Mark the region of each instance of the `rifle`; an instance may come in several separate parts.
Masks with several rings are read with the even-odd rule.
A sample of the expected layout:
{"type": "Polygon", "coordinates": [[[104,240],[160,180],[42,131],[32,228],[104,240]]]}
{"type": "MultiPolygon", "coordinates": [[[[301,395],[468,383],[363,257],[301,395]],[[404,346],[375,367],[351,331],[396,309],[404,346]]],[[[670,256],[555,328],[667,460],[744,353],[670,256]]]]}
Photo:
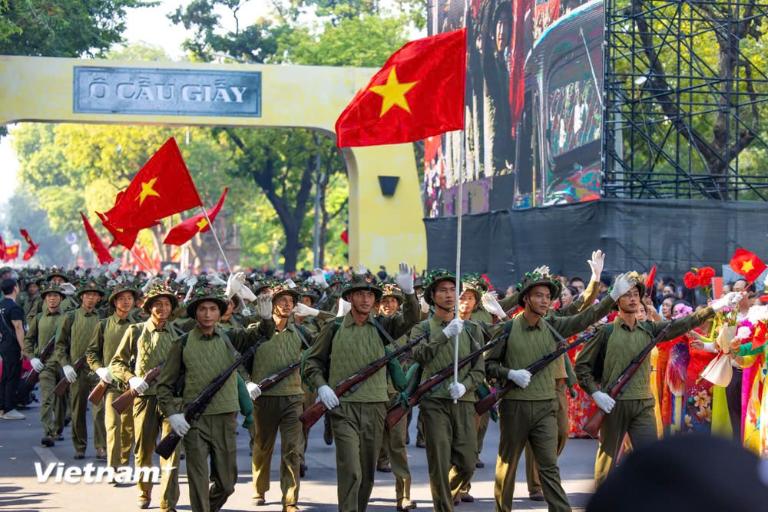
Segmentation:
{"type": "Polygon", "coordinates": [[[285,378],[292,373],[300,366],[301,362],[296,362],[277,372],[271,375],[266,377],[257,383],[262,392],[268,390],[276,385],[285,378]]]}
{"type": "Polygon", "coordinates": [[[104,397],[108,388],[108,384],[104,381],[100,379],[98,383],[91,391],[88,396],[88,400],[93,404],[96,405],[100,404],[104,397]]]}
{"type": "MultiPolygon", "coordinates": [[[[235,360],[231,365],[226,368],[207,385],[194,400],[185,406],[184,415],[187,422],[191,424],[197,420],[203,413],[214,397],[225,384],[233,372],[250,357],[254,354],[259,344],[259,342],[250,347],[238,357],[235,360]]],[[[154,452],[166,459],[170,457],[181,439],[181,437],[173,431],[161,439],[154,452]]]]}
{"type": "MultiPolygon", "coordinates": [[[[409,408],[415,407],[424,395],[447,379],[453,376],[454,369],[454,365],[452,364],[437,372],[420,384],[408,398],[407,405],[400,403],[395,404],[387,411],[386,422],[387,427],[391,429],[407,414],[409,408]]],[[[458,361],[458,368],[462,368],[468,364],[477,357],[494,347],[501,341],[506,339],[507,334],[495,338],[479,349],[476,350],[458,361]]]]}
{"type": "MultiPolygon", "coordinates": [[[[557,349],[527,366],[526,369],[530,372],[532,377],[557,359],[563,354],[584,343],[593,337],[595,333],[584,333],[571,343],[560,343],[557,349]]],[[[513,389],[519,387],[513,381],[509,381],[501,388],[496,390],[474,404],[477,415],[482,415],[496,405],[503,395],[513,389]]],[[[545,323],[562,341],[562,337],[553,330],[549,324],[545,323]]]]}
{"type": "MultiPolygon", "coordinates": [[[[39,380],[39,374],[36,370],[32,369],[20,384],[17,392],[17,396],[22,397],[26,397],[32,390],[39,380]]],[[[39,358],[44,365],[54,351],[55,345],[55,335],[53,335],[43,348],[39,358]]]]}
{"type": "MultiPolygon", "coordinates": [[[[111,405],[118,414],[122,414],[127,409],[132,406],[134,399],[139,394],[133,389],[128,389],[112,401],[111,405]]],[[[159,375],[163,365],[161,364],[151,369],[150,369],[144,377],[144,379],[147,384],[151,384],[159,375]]]]}
{"type": "MultiPolygon", "coordinates": [[[[70,387],[70,382],[65,378],[67,377],[62,377],[58,382],[54,389],[54,393],[58,396],[63,396],[70,387]]],[[[78,372],[85,366],[86,362],[86,356],[84,355],[77,359],[72,366],[75,371],[78,372]]]]}
{"type": "MultiPolygon", "coordinates": [[[[356,388],[363,382],[373,375],[382,368],[387,365],[390,360],[398,357],[409,350],[430,334],[425,332],[397,349],[375,360],[368,365],[338,383],[334,390],[335,394],[339,397],[356,388]]],[[[309,430],[325,413],[327,409],[321,401],[318,401],[303,412],[299,419],[303,423],[305,431],[309,430]]]]}
{"type": "MultiPolygon", "coordinates": [[[[640,352],[634,357],[612,385],[608,389],[608,393],[614,400],[621,394],[628,383],[639,369],[643,362],[655,346],[664,339],[664,337],[671,326],[670,322],[640,352]]],[[[600,428],[605,418],[606,414],[602,409],[598,408],[596,412],[591,416],[582,429],[582,430],[593,438],[598,438],[600,428]]]]}

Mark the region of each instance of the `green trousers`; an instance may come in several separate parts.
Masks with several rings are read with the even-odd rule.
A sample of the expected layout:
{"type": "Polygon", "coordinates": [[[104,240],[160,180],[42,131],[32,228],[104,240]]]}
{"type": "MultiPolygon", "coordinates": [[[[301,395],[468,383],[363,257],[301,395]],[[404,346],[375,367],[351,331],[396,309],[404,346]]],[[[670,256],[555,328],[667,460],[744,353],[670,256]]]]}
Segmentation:
{"type": "MultiPolygon", "coordinates": [[[[89,393],[100,379],[88,369],[79,370],[77,380],[70,385],[71,418],[73,442],[76,453],[85,453],[87,446],[87,434],[86,417],[89,393]]],[[[92,407],[92,415],[94,434],[93,442],[96,449],[106,449],[106,435],[104,417],[104,402],[92,407]]]]}
{"type": "Polygon", "coordinates": [[[374,482],[377,458],[381,447],[386,411],[386,402],[366,403],[342,402],[340,406],[326,413],[330,418],[336,449],[336,460],[338,507],[342,512],[364,512],[367,508],[374,482]]]}
{"type": "Polygon", "coordinates": [[[427,398],[420,401],[420,409],[424,419],[424,428],[430,485],[434,510],[438,512],[453,511],[455,498],[471,479],[474,472],[477,453],[477,438],[474,403],[460,401],[456,403],[449,399],[433,399],[427,398]]]}
{"type": "MultiPolygon", "coordinates": [[[[153,457],[158,437],[168,435],[171,431],[171,427],[160,411],[156,395],[149,396],[139,396],[134,399],[133,408],[133,420],[135,440],[134,454],[136,467],[153,467],[153,457]]],[[[160,508],[174,508],[178,502],[179,496],[178,468],[179,464],[179,446],[168,459],[160,458],[161,477],[160,486],[160,508]]],[[[152,481],[139,481],[137,485],[141,496],[150,497],[153,486],[152,481]]]]}
{"type": "Polygon", "coordinates": [[[56,363],[48,363],[39,376],[39,386],[41,397],[41,401],[40,416],[44,431],[44,435],[55,439],[58,434],[63,431],[66,414],[67,395],[60,397],[53,393],[53,389],[56,385],[59,379],[59,370],[60,366],[56,363]]]}
{"type": "Polygon", "coordinates": [[[408,420],[407,416],[404,415],[398,423],[390,429],[385,426],[383,433],[383,441],[377,465],[382,466],[389,462],[395,481],[396,498],[399,505],[406,500],[410,501],[411,475],[408,463],[408,458],[406,446],[406,439],[408,420]]]}
{"type": "Polygon", "coordinates": [[[194,512],[214,512],[220,510],[234,490],[237,479],[236,444],[237,412],[201,416],[192,426],[184,438],[184,443],[191,507],[194,512]]]}
{"type": "Polygon", "coordinates": [[[304,447],[304,432],[299,417],[303,411],[303,394],[293,396],[261,396],[254,403],[254,423],[252,427],[252,473],[256,497],[264,497],[270,486],[270,470],[272,455],[279,430],[281,441],[280,484],[283,506],[297,505],[299,492],[299,476],[304,447]]]}
{"type": "Polygon", "coordinates": [[[106,393],[104,399],[105,421],[107,452],[107,465],[114,468],[121,466],[127,466],[130,461],[130,455],[132,448],[134,433],[133,415],[131,409],[126,409],[123,413],[119,413],[111,406],[112,402],[123,393],[111,387],[106,393]]]}
{"type": "Polygon", "coordinates": [[[542,485],[542,490],[550,512],[567,512],[571,511],[567,496],[561,484],[559,469],[557,463],[557,400],[528,401],[524,400],[502,400],[499,409],[500,442],[496,466],[495,484],[494,488],[495,508],[496,512],[507,512],[512,510],[516,472],[519,459],[525,447],[529,443],[538,466],[542,485]]]}
{"type": "MultiPolygon", "coordinates": [[[[479,462],[485,436],[486,435],[490,419],[490,411],[480,416],[475,415],[477,432],[477,453],[476,458],[479,462]]],[[[467,482],[460,492],[461,495],[469,494],[471,487],[471,482],[467,482]]]]}
{"type": "MultiPolygon", "coordinates": [[[[568,400],[567,396],[568,390],[565,379],[558,379],[556,386],[558,404],[557,417],[557,453],[558,458],[564,449],[568,436],[569,429],[568,412],[568,400]]],[[[526,477],[529,495],[536,493],[541,492],[542,488],[537,466],[529,443],[525,446],[526,477]]]]}
{"type": "Polygon", "coordinates": [[[657,433],[653,398],[643,400],[617,400],[611,413],[606,415],[600,431],[600,436],[595,465],[595,482],[598,486],[603,482],[614,465],[614,459],[623,441],[625,434],[628,434],[634,450],[657,440],[657,433]]]}

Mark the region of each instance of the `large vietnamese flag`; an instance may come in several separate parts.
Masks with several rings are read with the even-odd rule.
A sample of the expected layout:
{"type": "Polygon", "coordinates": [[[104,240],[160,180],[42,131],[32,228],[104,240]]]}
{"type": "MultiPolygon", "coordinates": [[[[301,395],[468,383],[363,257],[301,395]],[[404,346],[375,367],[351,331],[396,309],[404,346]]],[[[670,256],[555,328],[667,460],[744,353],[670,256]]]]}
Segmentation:
{"type": "Polygon", "coordinates": [[[166,236],[162,243],[169,245],[182,245],[191,239],[198,233],[202,233],[211,229],[208,219],[213,222],[223,206],[225,200],[229,189],[225,188],[216,205],[211,209],[207,211],[208,218],[202,213],[196,215],[185,220],[178,225],[173,227],[166,236]]]}
{"type": "Polygon", "coordinates": [[[119,195],[113,208],[103,214],[112,228],[118,228],[128,230],[137,230],[151,226],[159,219],[202,205],[201,200],[174,138],[170,138],[147,162],[133,179],[127,189],[119,195]]]}
{"type": "Polygon", "coordinates": [[[365,88],[359,91],[341,114],[336,123],[337,146],[341,147],[389,144],[409,142],[450,131],[464,129],[464,100],[466,65],[466,35],[465,28],[409,42],[394,53],[373,77],[365,88]]]}

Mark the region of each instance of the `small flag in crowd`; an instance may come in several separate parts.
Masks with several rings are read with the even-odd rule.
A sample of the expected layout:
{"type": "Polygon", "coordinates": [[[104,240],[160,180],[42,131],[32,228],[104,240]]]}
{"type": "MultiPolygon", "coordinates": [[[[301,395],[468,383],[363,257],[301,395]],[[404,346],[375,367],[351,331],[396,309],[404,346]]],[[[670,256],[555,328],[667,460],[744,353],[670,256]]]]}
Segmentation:
{"type": "Polygon", "coordinates": [[[191,239],[198,233],[202,233],[211,229],[208,220],[213,222],[223,206],[225,200],[228,193],[228,188],[225,188],[216,205],[207,211],[208,218],[202,213],[196,215],[185,220],[181,223],[170,230],[162,243],[169,245],[182,245],[191,239]]]}
{"type": "Polygon", "coordinates": [[[730,262],[730,267],[737,273],[743,276],[749,283],[753,283],[762,273],[767,268],[764,262],[755,254],[743,248],[737,248],[730,262]]]}
{"type": "Polygon", "coordinates": [[[83,223],[90,245],[97,257],[99,264],[107,264],[113,261],[113,259],[108,250],[93,228],[85,215],[81,212],[80,214],[82,218],[83,223]]]}

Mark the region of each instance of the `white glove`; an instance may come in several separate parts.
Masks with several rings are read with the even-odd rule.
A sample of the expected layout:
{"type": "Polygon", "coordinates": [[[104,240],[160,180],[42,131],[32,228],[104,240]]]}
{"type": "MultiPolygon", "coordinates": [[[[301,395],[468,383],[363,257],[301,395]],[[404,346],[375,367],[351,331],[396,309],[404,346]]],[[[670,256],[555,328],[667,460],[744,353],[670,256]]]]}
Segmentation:
{"type": "Polygon", "coordinates": [[[288,288],[292,289],[296,288],[297,285],[295,283],[292,279],[289,278],[285,280],[285,284],[289,287],[288,288]]]}
{"type": "Polygon", "coordinates": [[[745,326],[740,326],[742,327],[739,327],[735,336],[734,339],[743,340],[744,340],[748,339],[751,335],[751,330],[749,327],[745,326]]]}
{"type": "Polygon", "coordinates": [[[267,319],[271,318],[273,309],[272,304],[272,293],[267,293],[265,294],[260,294],[256,299],[256,312],[258,316],[262,319],[267,319]]]}
{"type": "Polygon", "coordinates": [[[176,413],[178,414],[173,414],[168,417],[168,420],[173,431],[178,435],[182,437],[188,433],[190,426],[182,413],[176,413]]]}
{"type": "Polygon", "coordinates": [[[610,294],[611,299],[617,301],[621,296],[625,294],[633,287],[637,284],[635,280],[630,278],[628,274],[624,273],[616,277],[612,288],[610,294]]]}
{"type": "Polygon", "coordinates": [[[450,396],[453,400],[457,400],[466,394],[466,388],[461,382],[452,383],[449,387],[449,392],[450,396]]]}
{"type": "Polygon", "coordinates": [[[538,273],[547,276],[550,274],[550,269],[547,265],[543,265],[534,269],[533,273],[538,273]]]}
{"type": "Polygon", "coordinates": [[[39,373],[43,370],[45,366],[40,359],[36,358],[31,358],[30,362],[34,370],[39,373]]]}
{"type": "Polygon", "coordinates": [[[507,318],[506,312],[504,311],[493,292],[485,292],[481,298],[481,302],[484,309],[489,313],[497,317],[502,320],[507,318]]]}
{"type": "Polygon", "coordinates": [[[69,283],[62,283],[60,286],[62,293],[67,296],[71,296],[71,295],[75,294],[76,290],[75,286],[73,284],[69,283]]]}
{"type": "Polygon", "coordinates": [[[94,371],[99,377],[100,379],[108,384],[112,382],[112,377],[108,369],[104,367],[101,367],[94,371]]]}
{"type": "Polygon", "coordinates": [[[243,287],[243,283],[245,282],[245,276],[244,272],[236,272],[238,273],[231,274],[228,279],[226,285],[226,290],[225,292],[227,299],[231,299],[235,295],[239,293],[243,287]]]}
{"type": "Polygon", "coordinates": [[[606,393],[601,391],[597,391],[592,394],[592,397],[597,406],[606,413],[610,413],[615,405],[615,400],[606,393]]]}
{"type": "Polygon", "coordinates": [[[429,313],[430,309],[429,305],[424,298],[425,297],[421,297],[419,303],[420,301],[420,309],[421,313],[425,314],[429,313]]]}
{"type": "Polygon", "coordinates": [[[507,379],[513,382],[518,386],[524,390],[530,383],[532,375],[529,371],[525,369],[520,369],[518,370],[510,369],[507,375],[507,379]]]}
{"type": "Polygon", "coordinates": [[[327,385],[322,385],[318,390],[318,395],[319,399],[325,406],[329,410],[339,406],[340,402],[334,391],[327,385]]]}
{"type": "Polygon", "coordinates": [[[139,394],[142,394],[148,389],[149,385],[143,378],[134,376],[129,379],[129,387],[134,390],[139,394]]]}
{"type": "Polygon", "coordinates": [[[710,306],[715,312],[719,312],[726,307],[734,308],[742,299],[745,292],[730,292],[722,297],[713,301],[710,306]]]}
{"type": "Polygon", "coordinates": [[[600,249],[592,252],[592,256],[590,260],[587,261],[592,273],[591,277],[591,281],[595,282],[599,281],[604,267],[604,262],[605,256],[600,249]]]}
{"type": "Polygon", "coordinates": [[[263,393],[258,385],[258,384],[251,382],[247,382],[246,387],[250,396],[251,400],[255,400],[263,393]]]}
{"type": "Polygon", "coordinates": [[[450,322],[442,331],[445,336],[449,339],[451,339],[458,335],[463,329],[464,321],[460,319],[454,318],[450,322]]]}
{"type": "Polygon", "coordinates": [[[315,268],[313,273],[310,279],[317,285],[322,289],[325,289],[329,287],[324,274],[322,270],[318,268],[315,268]]]}
{"type": "Polygon", "coordinates": [[[399,267],[399,271],[397,275],[394,280],[396,284],[400,287],[404,294],[409,295],[414,292],[414,281],[413,274],[406,263],[400,263],[399,267]]]}
{"type": "Polygon", "coordinates": [[[361,263],[355,267],[355,269],[354,273],[358,275],[364,275],[368,273],[368,269],[361,263]]]}
{"type": "Polygon", "coordinates": [[[77,373],[73,367],[69,365],[65,365],[62,369],[65,377],[70,384],[75,382],[77,378],[77,373]]]}
{"type": "Polygon", "coordinates": [[[310,316],[311,317],[315,317],[319,315],[320,311],[316,309],[299,302],[297,303],[292,312],[296,315],[304,317],[310,316]]]}
{"type": "Polygon", "coordinates": [[[347,301],[340,297],[339,299],[336,318],[343,317],[351,310],[351,303],[347,301]]]}

